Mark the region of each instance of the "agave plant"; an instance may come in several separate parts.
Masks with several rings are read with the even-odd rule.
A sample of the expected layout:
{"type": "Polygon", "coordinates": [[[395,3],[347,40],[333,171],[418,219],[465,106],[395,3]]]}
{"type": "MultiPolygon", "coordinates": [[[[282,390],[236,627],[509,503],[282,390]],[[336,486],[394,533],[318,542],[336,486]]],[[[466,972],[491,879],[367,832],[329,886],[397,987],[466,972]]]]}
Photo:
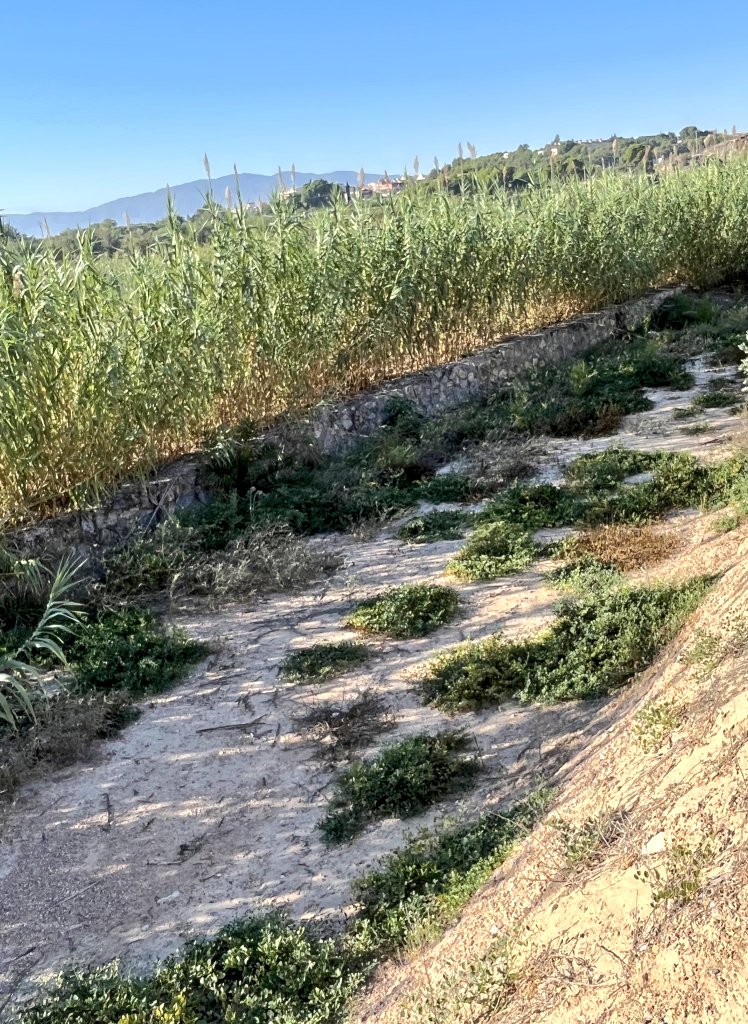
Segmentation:
{"type": "Polygon", "coordinates": [[[6,571],[0,577],[5,585],[37,595],[47,594],[46,604],[30,634],[14,652],[0,656],[0,721],[17,730],[19,714],[35,720],[34,703],[43,692],[38,664],[41,659],[52,659],[62,664],[66,662],[63,646],[65,637],[74,633],[84,616],[83,608],[71,595],[79,581],[84,562],[71,556],[63,560],[53,573],[36,560],[15,560],[5,554],[6,571]]]}

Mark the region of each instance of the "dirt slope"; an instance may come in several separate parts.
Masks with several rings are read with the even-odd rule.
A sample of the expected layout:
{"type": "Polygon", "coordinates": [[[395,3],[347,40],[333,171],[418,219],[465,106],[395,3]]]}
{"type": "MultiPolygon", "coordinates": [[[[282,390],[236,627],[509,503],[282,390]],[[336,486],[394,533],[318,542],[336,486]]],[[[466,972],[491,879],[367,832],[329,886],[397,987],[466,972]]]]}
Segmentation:
{"type": "Polygon", "coordinates": [[[748,795],[748,696],[744,690],[748,661],[748,531],[743,529],[726,536],[706,535],[702,543],[663,569],[670,574],[719,571],[725,574],[677,641],[607,710],[614,723],[606,730],[590,729],[587,744],[552,779],[560,792],[549,819],[516,852],[440,941],[402,966],[385,969],[357,1010],[357,1022],[470,1021],[645,1024],[714,1021],[737,1024],[748,1019],[748,795]]]}

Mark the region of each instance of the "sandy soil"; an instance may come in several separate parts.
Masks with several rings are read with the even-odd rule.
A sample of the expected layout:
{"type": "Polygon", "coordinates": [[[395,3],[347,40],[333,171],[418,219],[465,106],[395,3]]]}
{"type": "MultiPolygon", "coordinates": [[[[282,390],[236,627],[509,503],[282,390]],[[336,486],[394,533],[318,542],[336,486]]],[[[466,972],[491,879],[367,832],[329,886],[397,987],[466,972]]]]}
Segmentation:
{"type": "MultiPolygon", "coordinates": [[[[473,734],[485,769],[475,790],[414,820],[380,822],[349,844],[331,850],[322,845],[317,830],[336,771],[296,721],[299,712],[318,700],[352,697],[366,686],[385,697],[397,723],[382,741],[446,724],[446,716],[421,704],[413,683],[415,669],[447,645],[503,630],[507,635],[532,632],[549,620],[555,595],[542,580],[542,564],[523,574],[483,584],[459,586],[463,607],[455,623],[422,640],[378,643],[377,659],[365,668],[322,687],[294,687],[279,681],[277,668],[290,649],[349,636],[340,624],[353,602],[399,582],[444,582],[443,569],[461,541],[404,547],[390,527],[371,540],[339,539],[345,556],[344,568],[328,583],[302,594],[275,596],[252,608],[182,616],[178,622],[193,635],[218,645],[218,653],[193,672],[187,683],[148,704],[141,718],[118,738],[103,744],[95,760],[23,787],[2,826],[0,837],[0,1001],[28,992],[34,983],[69,963],[102,963],[118,956],[129,968],[143,968],[172,951],[191,935],[209,934],[238,915],[281,907],[296,918],[327,918],[332,926],[351,910],[349,883],[415,830],[448,817],[471,815],[519,796],[574,756],[582,756],[591,737],[612,725],[610,701],[569,704],[551,708],[510,704],[459,718],[473,734]]],[[[566,463],[584,451],[601,450],[613,443],[639,448],[670,448],[724,456],[730,437],[742,422],[717,409],[699,418],[710,425],[708,432],[689,436],[671,414],[723,372],[699,362],[694,393],[652,392],[653,410],[628,419],[616,438],[546,442],[538,478],[559,479],[566,463]]]]}
{"type": "Polygon", "coordinates": [[[586,741],[553,780],[560,794],[549,819],[530,836],[467,906],[456,925],[404,963],[386,965],[353,1014],[357,1024],[426,1024],[475,1024],[478,1020],[506,1024],[740,1024],[748,1019],[748,843],[745,786],[748,758],[748,698],[744,690],[748,661],[748,527],[726,535],[712,533],[703,521],[691,549],[660,569],[666,576],[720,571],[725,574],[679,638],[644,675],[606,707],[607,730],[591,721],[586,741]],[[569,863],[558,823],[604,822],[614,816],[619,824],[585,863],[569,863]],[[657,745],[643,749],[637,731],[640,710],[666,701],[677,710],[675,722],[657,745]],[[508,954],[516,981],[505,989],[492,967],[508,954]],[[708,656],[693,656],[706,635],[716,641],[708,656]]]}

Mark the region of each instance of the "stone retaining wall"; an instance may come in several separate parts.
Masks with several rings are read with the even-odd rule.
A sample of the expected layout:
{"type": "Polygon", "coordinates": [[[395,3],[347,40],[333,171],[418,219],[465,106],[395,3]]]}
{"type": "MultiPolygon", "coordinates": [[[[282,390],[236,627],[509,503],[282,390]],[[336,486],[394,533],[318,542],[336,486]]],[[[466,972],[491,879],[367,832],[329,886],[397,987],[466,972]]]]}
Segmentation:
{"type": "Polygon", "coordinates": [[[614,336],[632,330],[667,299],[682,289],[672,288],[657,291],[641,298],[534,333],[510,338],[470,356],[391,381],[376,391],[338,402],[326,403],[314,410],[308,418],[315,440],[324,451],[333,452],[376,430],[382,423],[387,405],[394,397],[402,397],[412,402],[422,414],[429,416],[484,394],[497,391],[510,380],[531,369],[565,361],[614,336]]]}
{"type": "MultiPolygon", "coordinates": [[[[333,453],[376,431],[383,422],[388,403],[397,396],[409,400],[427,417],[487,393],[498,391],[520,373],[566,360],[637,326],[680,288],[670,288],[531,334],[511,338],[468,357],[390,381],[379,389],[345,400],[320,404],[305,417],[302,429],[309,429],[322,450],[333,453]]],[[[73,550],[85,558],[141,535],[177,510],[207,501],[201,461],[198,457],[179,460],[148,480],[128,481],[118,486],[109,499],[96,508],[89,508],[50,518],[32,526],[17,530],[4,539],[14,550],[28,557],[45,556],[52,559],[73,550]]]]}
{"type": "Polygon", "coordinates": [[[45,519],[34,525],[16,530],[7,537],[4,543],[23,556],[56,559],[71,551],[84,558],[122,544],[134,537],[142,535],[178,510],[205,502],[209,496],[202,484],[202,465],[199,459],[183,459],[169,466],[153,478],[127,481],[119,485],[109,499],[97,507],[83,509],[45,519]]]}

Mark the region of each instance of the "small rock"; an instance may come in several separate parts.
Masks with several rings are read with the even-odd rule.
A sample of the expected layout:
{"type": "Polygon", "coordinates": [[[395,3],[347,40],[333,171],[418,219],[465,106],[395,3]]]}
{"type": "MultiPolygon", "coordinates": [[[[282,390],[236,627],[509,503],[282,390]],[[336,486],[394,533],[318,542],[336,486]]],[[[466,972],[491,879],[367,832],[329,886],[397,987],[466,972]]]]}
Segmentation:
{"type": "Polygon", "coordinates": [[[168,903],[173,902],[181,896],[181,890],[176,890],[168,895],[164,897],[158,899],[155,901],[159,904],[164,904],[168,903]]]}
{"type": "Polygon", "coordinates": [[[664,852],[666,847],[665,834],[664,832],[659,832],[642,847],[641,852],[642,856],[649,856],[664,852]]]}
{"type": "Polygon", "coordinates": [[[654,474],[650,471],[646,471],[626,477],[623,481],[624,485],[629,486],[634,486],[652,481],[654,474]]]}

